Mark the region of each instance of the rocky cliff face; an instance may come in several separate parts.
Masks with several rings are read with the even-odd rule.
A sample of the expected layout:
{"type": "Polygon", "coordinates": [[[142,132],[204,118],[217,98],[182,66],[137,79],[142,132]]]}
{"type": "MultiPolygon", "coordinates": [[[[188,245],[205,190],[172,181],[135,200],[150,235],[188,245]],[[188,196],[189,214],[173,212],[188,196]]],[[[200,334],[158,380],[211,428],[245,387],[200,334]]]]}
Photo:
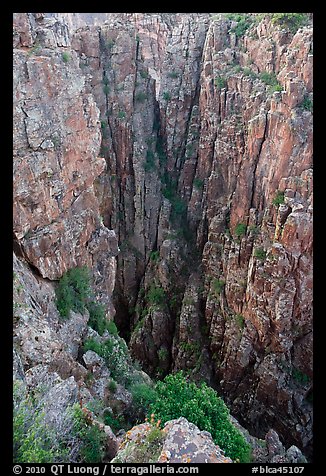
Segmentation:
{"type": "Polygon", "coordinates": [[[312,26],[308,23],[296,31],[277,25],[270,16],[248,16],[246,31],[239,31],[239,22],[206,14],[133,14],[112,14],[93,20],[61,14],[60,20],[43,14],[16,14],[14,21],[14,173],[14,228],[15,250],[49,286],[68,269],[85,264],[93,270],[98,295],[108,304],[108,318],[114,317],[132,352],[150,375],[162,376],[171,371],[185,368],[197,380],[205,379],[222,393],[232,412],[260,438],[272,427],[277,430],[288,446],[294,442],[309,454],[312,442],[312,213],[312,26]],[[70,34],[64,20],[73,27],[70,34]]]}

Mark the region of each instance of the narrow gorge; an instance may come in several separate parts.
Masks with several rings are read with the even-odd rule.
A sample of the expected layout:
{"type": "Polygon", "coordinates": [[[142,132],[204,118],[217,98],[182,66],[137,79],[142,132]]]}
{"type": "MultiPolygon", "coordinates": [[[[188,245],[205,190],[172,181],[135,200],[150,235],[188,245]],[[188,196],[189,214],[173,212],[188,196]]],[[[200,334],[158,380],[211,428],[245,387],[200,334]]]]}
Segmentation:
{"type": "MultiPolygon", "coordinates": [[[[56,435],[70,434],[68,461],[86,461],[81,434],[73,435],[69,408],[81,408],[106,436],[102,461],[140,462],[147,458],[160,462],[234,462],[238,459],[206,432],[183,414],[167,423],[147,455],[152,422],[145,421],[145,408],[139,409],[133,385],[154,387],[174,375],[215,390],[230,410],[232,423],[251,447],[251,461],[288,462],[312,461],[313,341],[312,315],[313,67],[313,31],[311,14],[105,13],[15,13],[13,25],[14,51],[14,120],[13,124],[14,174],[13,217],[14,231],[14,378],[26,399],[15,404],[20,412],[31,394],[38,395],[48,425],[56,435]],[[92,297],[87,308],[72,309],[64,319],[58,308],[58,288],[63,279],[74,280],[72,270],[88,270],[92,297]],[[106,332],[90,325],[93,310],[100,302],[105,308],[106,332]],[[187,461],[175,449],[174,435],[179,433],[190,448],[187,461]],[[145,452],[141,457],[132,445],[141,434],[145,452]]],[[[52,461],[64,461],[63,455],[52,461]]],[[[81,286],[74,291],[82,295],[81,286]]]]}

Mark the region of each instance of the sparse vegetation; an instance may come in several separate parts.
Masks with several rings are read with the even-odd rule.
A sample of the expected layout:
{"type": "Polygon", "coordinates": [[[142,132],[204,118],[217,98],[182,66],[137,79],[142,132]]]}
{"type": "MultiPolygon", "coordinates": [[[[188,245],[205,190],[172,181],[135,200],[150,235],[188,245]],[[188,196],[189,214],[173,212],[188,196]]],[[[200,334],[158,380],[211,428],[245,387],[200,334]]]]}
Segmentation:
{"type": "Polygon", "coordinates": [[[126,113],[124,111],[120,110],[118,113],[118,119],[122,120],[126,118],[126,113]]]}
{"type": "Polygon", "coordinates": [[[164,303],[166,298],[165,293],[163,288],[152,283],[149,289],[146,297],[149,304],[152,306],[160,307],[164,303]]]}
{"type": "Polygon", "coordinates": [[[303,109],[307,110],[311,112],[313,111],[313,101],[308,97],[310,96],[305,96],[299,107],[303,109]]]}
{"type": "Polygon", "coordinates": [[[150,260],[154,262],[157,262],[159,260],[159,256],[160,254],[159,250],[155,250],[157,251],[152,251],[150,254],[150,260]]]}
{"type": "Polygon", "coordinates": [[[193,182],[193,187],[198,190],[201,190],[203,188],[204,182],[203,180],[199,178],[195,178],[193,182]]]}
{"type": "Polygon", "coordinates": [[[212,280],[212,289],[213,291],[216,296],[222,293],[224,289],[225,283],[225,281],[224,280],[216,279],[216,278],[212,280]]]}
{"type": "Polygon", "coordinates": [[[246,228],[247,228],[245,224],[243,223],[238,223],[235,227],[235,228],[234,232],[236,237],[239,239],[246,234],[246,228]]]}
{"type": "Polygon", "coordinates": [[[243,329],[244,328],[245,320],[244,316],[241,314],[236,314],[235,317],[235,321],[240,329],[243,329]]]}
{"type": "Polygon", "coordinates": [[[284,203],[284,191],[277,191],[275,196],[272,202],[275,207],[277,207],[282,204],[284,203]]]}
{"type": "Polygon", "coordinates": [[[135,96],[135,101],[140,103],[144,103],[147,98],[147,95],[143,92],[138,92],[135,96]]]}
{"type": "Polygon", "coordinates": [[[171,99],[171,94],[168,92],[163,92],[163,95],[162,93],[163,100],[168,101],[172,100],[171,99]]]}
{"type": "Polygon", "coordinates": [[[267,253],[265,249],[261,247],[258,247],[260,248],[255,249],[254,253],[254,257],[255,257],[260,260],[263,261],[266,259],[267,253]]]}
{"type": "Polygon", "coordinates": [[[100,430],[98,426],[90,423],[80,407],[77,403],[74,407],[74,429],[76,433],[81,440],[82,444],[80,451],[82,462],[87,463],[98,463],[102,461],[104,454],[104,445],[106,436],[104,432],[100,430]]]}
{"type": "Polygon", "coordinates": [[[225,14],[227,19],[238,22],[237,23],[237,25],[231,28],[231,32],[236,34],[235,35],[239,38],[243,36],[253,23],[254,21],[253,17],[249,14],[245,13],[227,13],[229,14],[225,14]]]}
{"type": "Polygon", "coordinates": [[[63,52],[62,55],[62,60],[66,63],[68,63],[70,60],[70,56],[68,52],[63,52]]]}
{"type": "Polygon", "coordinates": [[[272,23],[276,24],[289,30],[294,33],[301,27],[307,24],[308,20],[308,15],[304,13],[274,13],[271,17],[272,23]]]}
{"type": "Polygon", "coordinates": [[[294,380],[298,383],[302,385],[305,385],[309,383],[310,381],[310,377],[299,369],[293,367],[291,373],[292,376],[294,380]]]}
{"type": "Polygon", "coordinates": [[[225,78],[219,75],[215,78],[214,83],[218,90],[219,89],[226,88],[227,84],[227,82],[225,78]]]}
{"type": "Polygon", "coordinates": [[[279,82],[278,81],[275,73],[269,73],[265,71],[259,74],[259,79],[269,86],[268,90],[269,90],[270,94],[276,91],[282,91],[283,89],[279,82]]]}

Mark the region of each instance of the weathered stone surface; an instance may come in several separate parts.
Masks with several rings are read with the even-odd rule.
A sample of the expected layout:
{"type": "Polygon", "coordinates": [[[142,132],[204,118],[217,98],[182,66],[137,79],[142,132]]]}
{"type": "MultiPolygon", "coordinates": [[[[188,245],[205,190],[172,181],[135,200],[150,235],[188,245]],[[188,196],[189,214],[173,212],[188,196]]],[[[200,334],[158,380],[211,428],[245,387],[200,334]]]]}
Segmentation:
{"type": "Polygon", "coordinates": [[[153,462],[162,463],[232,463],[231,459],[225,456],[223,451],[213,442],[211,435],[207,432],[201,431],[194,425],[182,417],[176,420],[172,420],[166,423],[162,431],[160,442],[155,444],[155,454],[151,453],[146,438],[156,427],[149,423],[140,424],[128,431],[120,444],[116,457],[110,462],[114,463],[131,463],[150,462],[143,459],[147,457],[153,462]]]}

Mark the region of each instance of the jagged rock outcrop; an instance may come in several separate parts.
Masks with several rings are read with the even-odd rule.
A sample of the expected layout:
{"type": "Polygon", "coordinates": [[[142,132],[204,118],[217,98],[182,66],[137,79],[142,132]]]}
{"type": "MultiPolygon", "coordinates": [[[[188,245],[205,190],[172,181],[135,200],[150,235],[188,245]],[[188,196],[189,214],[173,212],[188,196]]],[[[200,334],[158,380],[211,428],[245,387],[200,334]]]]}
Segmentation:
{"type": "Polygon", "coordinates": [[[224,456],[224,452],[213,442],[211,435],[207,432],[201,431],[193,424],[182,417],[178,419],[167,422],[162,430],[150,423],[145,423],[134,427],[126,433],[125,437],[120,444],[117,454],[111,463],[140,463],[144,462],[165,463],[232,463],[231,459],[224,456]]]}

